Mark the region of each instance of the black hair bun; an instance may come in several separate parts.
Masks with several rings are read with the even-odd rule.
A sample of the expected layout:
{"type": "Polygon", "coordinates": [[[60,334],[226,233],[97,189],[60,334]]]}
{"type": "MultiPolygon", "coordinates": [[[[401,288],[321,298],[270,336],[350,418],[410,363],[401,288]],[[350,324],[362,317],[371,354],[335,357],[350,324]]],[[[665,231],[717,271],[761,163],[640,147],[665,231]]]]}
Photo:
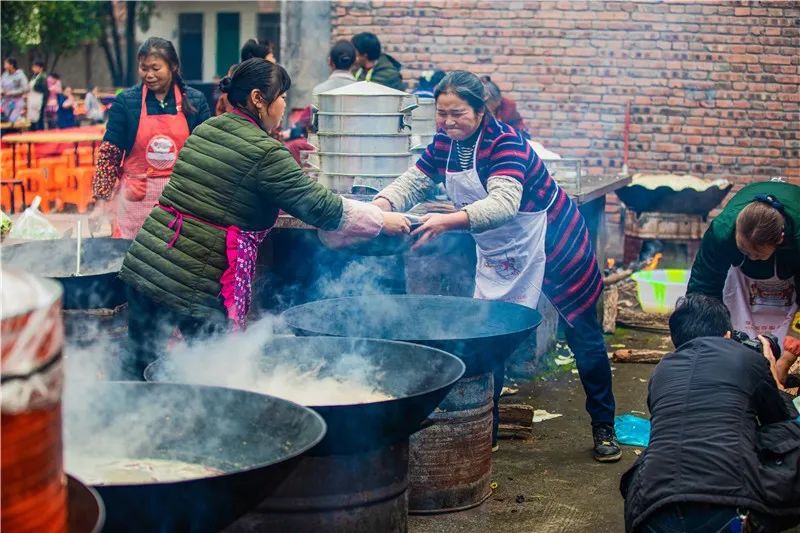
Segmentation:
{"type": "Polygon", "coordinates": [[[228,93],[231,90],[232,86],[232,81],[231,77],[227,76],[225,76],[219,83],[219,87],[220,91],[224,93],[228,93]]]}

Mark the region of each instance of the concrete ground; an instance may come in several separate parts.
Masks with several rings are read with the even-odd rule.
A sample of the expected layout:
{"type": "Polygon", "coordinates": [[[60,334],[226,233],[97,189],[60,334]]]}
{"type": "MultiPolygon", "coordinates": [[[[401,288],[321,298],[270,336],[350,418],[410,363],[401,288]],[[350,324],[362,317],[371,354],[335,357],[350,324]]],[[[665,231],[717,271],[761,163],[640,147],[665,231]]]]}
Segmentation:
{"type": "MultiPolygon", "coordinates": [[[[515,440],[500,440],[500,450],[493,455],[493,481],[497,483],[497,488],[487,502],[474,510],[435,516],[412,516],[409,520],[410,533],[487,532],[586,533],[599,531],[624,532],[623,502],[618,489],[620,476],[635,460],[634,448],[624,447],[623,458],[616,464],[599,464],[590,457],[592,442],[588,416],[584,408],[585,397],[577,375],[567,371],[547,380],[521,383],[519,394],[503,399],[513,403],[525,403],[563,416],[534,424],[534,438],[529,441],[515,440]]],[[[634,411],[646,412],[646,381],[654,366],[641,364],[614,364],[614,387],[618,413],[634,411]]]]}

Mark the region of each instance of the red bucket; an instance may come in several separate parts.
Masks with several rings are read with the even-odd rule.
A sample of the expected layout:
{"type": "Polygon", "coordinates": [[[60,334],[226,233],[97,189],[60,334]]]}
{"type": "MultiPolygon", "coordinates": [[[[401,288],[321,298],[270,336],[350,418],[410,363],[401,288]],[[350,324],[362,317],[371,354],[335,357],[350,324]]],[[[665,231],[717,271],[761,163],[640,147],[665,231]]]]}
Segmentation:
{"type": "Polygon", "coordinates": [[[25,273],[2,270],[2,308],[0,312],[0,379],[2,383],[0,434],[0,475],[3,483],[0,489],[0,530],[19,532],[61,533],[67,531],[66,480],[63,469],[62,448],[61,398],[63,386],[62,352],[63,338],[61,287],[55,282],[38,278],[25,273]]]}

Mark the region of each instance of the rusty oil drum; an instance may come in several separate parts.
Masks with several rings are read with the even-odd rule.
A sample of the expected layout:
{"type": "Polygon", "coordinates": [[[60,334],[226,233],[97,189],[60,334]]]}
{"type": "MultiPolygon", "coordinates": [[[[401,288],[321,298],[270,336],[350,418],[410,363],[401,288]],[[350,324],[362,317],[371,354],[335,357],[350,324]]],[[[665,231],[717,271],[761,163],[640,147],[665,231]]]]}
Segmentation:
{"type": "Polygon", "coordinates": [[[489,372],[463,378],[457,382],[436,410],[429,417],[430,426],[411,436],[409,476],[409,513],[414,514],[432,514],[464,510],[480,505],[491,495],[491,447],[493,392],[493,374],[489,372]]]}
{"type": "Polygon", "coordinates": [[[67,481],[63,470],[61,400],[63,385],[62,349],[63,343],[62,290],[56,282],[35,277],[27,273],[4,270],[0,273],[2,277],[2,313],[0,317],[0,351],[1,355],[0,376],[3,390],[0,429],[0,476],[2,480],[0,491],[0,530],[21,533],[65,533],[67,529],[67,481]]]}

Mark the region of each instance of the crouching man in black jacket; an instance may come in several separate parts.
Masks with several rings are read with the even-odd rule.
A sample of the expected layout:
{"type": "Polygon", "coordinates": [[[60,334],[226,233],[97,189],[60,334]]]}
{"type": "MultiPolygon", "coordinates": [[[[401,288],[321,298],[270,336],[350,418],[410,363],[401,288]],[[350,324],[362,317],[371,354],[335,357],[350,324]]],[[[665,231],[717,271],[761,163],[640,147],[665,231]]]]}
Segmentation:
{"type": "Polygon", "coordinates": [[[663,358],[656,367],[649,383],[648,405],[652,424],[649,446],[623,477],[620,488],[625,501],[626,531],[647,533],[678,532],[780,531],[800,521],[800,427],[795,410],[778,389],[774,375],[774,360],[767,342],[762,340],[764,355],[729,338],[732,329],[729,311],[719,299],[692,293],[680,301],[669,322],[672,340],[677,349],[663,358]]]}

